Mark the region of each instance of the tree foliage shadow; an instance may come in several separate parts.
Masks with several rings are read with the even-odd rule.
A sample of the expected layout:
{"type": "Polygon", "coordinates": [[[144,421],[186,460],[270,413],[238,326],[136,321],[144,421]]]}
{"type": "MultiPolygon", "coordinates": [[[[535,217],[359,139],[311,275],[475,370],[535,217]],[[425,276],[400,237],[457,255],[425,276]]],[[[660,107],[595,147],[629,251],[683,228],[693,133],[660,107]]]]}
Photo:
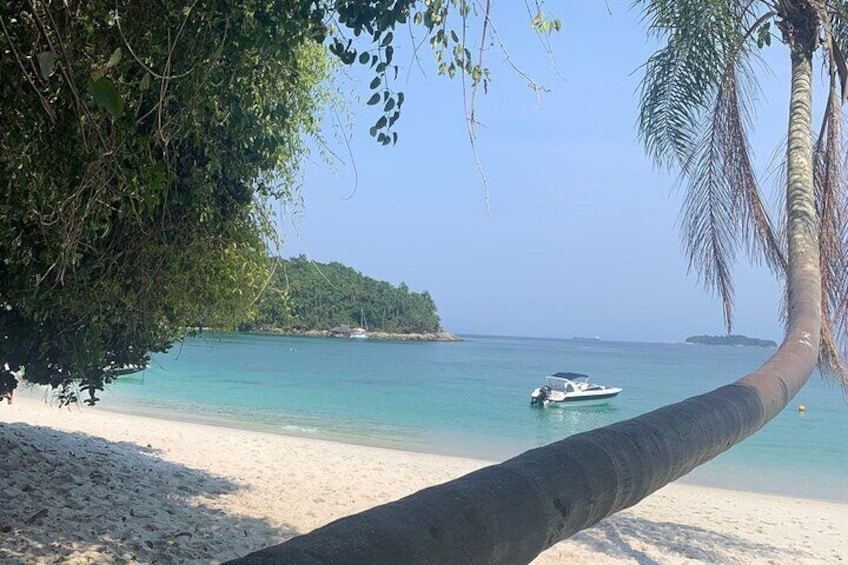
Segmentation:
{"type": "Polygon", "coordinates": [[[579,533],[571,538],[572,542],[585,546],[593,552],[633,560],[640,565],[661,565],[643,548],[650,547],[656,548],[658,554],[675,555],[700,563],[743,563],[758,559],[769,558],[777,562],[794,562],[809,555],[774,545],[753,542],[743,537],[681,523],[663,522],[623,515],[614,515],[604,520],[592,528],[579,533]]]}
{"type": "Polygon", "coordinates": [[[113,442],[81,433],[70,433],[22,423],[1,423],[0,430],[0,482],[3,486],[3,500],[0,509],[0,564],[21,564],[67,562],[128,563],[211,563],[234,558],[263,546],[276,544],[298,533],[287,525],[274,525],[264,520],[226,513],[215,500],[222,496],[237,494],[240,486],[227,479],[160,459],[155,450],[127,442],[113,442]]]}

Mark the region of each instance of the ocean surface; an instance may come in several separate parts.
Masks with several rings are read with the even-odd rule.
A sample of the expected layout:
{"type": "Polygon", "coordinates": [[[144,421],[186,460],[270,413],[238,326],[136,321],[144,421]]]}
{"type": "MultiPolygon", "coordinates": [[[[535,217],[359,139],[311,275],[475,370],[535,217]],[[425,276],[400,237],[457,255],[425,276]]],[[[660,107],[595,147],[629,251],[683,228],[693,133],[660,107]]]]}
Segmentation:
{"type": "MultiPolygon", "coordinates": [[[[462,343],[402,342],[231,334],[205,334],[185,340],[166,354],[157,355],[144,372],[122,377],[101,394],[102,408],[399,449],[499,460],[589,429],[619,421],[721,386],[758,367],[775,349],[743,347],[474,336],[464,336],[462,343]],[[607,406],[530,408],[529,393],[544,382],[544,376],[558,370],[588,373],[596,383],[624,387],[620,396],[607,406]]],[[[760,432],[682,479],[688,483],[848,502],[848,405],[838,387],[824,384],[817,372],[789,406],[760,432]]]]}

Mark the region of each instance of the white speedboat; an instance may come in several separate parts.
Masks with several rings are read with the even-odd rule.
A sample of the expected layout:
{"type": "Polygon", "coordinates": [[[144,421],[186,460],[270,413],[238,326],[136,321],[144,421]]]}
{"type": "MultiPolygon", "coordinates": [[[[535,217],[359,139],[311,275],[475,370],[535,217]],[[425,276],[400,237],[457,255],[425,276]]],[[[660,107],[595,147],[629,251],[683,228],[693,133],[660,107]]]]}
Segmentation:
{"type": "Polygon", "coordinates": [[[552,403],[564,406],[593,406],[607,403],[618,395],[623,390],[618,387],[613,387],[589,383],[589,377],[583,374],[566,372],[558,372],[546,377],[546,384],[534,390],[530,396],[530,404],[545,407],[552,403]]]}

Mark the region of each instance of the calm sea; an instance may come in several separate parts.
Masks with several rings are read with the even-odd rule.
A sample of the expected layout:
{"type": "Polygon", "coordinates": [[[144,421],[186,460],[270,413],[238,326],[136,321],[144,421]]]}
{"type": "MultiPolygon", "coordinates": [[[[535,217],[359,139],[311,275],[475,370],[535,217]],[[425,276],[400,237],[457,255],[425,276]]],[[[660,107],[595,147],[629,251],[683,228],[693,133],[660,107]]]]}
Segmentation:
{"type": "MultiPolygon", "coordinates": [[[[622,420],[720,386],[759,366],[775,350],[745,347],[469,336],[459,343],[419,343],[228,334],[207,334],[190,339],[154,360],[145,372],[120,378],[102,396],[104,408],[386,447],[499,460],[588,429],[622,420]],[[529,405],[529,392],[543,382],[544,376],[557,370],[587,373],[598,383],[623,387],[624,391],[612,404],[603,407],[533,409],[529,405]]],[[[823,384],[817,373],[785,410],[759,433],[684,478],[691,483],[848,502],[848,407],[839,388],[823,384]],[[802,414],[796,409],[800,403],[807,407],[802,414]]]]}

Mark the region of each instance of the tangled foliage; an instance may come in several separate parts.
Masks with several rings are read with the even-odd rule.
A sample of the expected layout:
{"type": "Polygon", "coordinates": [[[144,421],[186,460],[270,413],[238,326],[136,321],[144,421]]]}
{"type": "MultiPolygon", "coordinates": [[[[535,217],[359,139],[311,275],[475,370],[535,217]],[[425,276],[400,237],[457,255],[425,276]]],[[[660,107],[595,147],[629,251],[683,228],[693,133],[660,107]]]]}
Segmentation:
{"type": "Polygon", "coordinates": [[[174,1],[108,1],[52,2],[10,1],[0,12],[3,56],[0,68],[0,180],[0,363],[13,370],[23,366],[27,381],[59,387],[66,402],[76,399],[71,385],[78,382],[93,403],[96,391],[128,365],[145,365],[150,352],[165,350],[188,326],[225,322],[251,305],[267,275],[266,225],[259,204],[264,196],[286,197],[305,134],[314,131],[321,98],[318,88],[326,72],[325,57],[314,37],[314,13],[308,2],[293,2],[290,10],[271,9],[273,2],[198,1],[186,7],[174,1]]]}

